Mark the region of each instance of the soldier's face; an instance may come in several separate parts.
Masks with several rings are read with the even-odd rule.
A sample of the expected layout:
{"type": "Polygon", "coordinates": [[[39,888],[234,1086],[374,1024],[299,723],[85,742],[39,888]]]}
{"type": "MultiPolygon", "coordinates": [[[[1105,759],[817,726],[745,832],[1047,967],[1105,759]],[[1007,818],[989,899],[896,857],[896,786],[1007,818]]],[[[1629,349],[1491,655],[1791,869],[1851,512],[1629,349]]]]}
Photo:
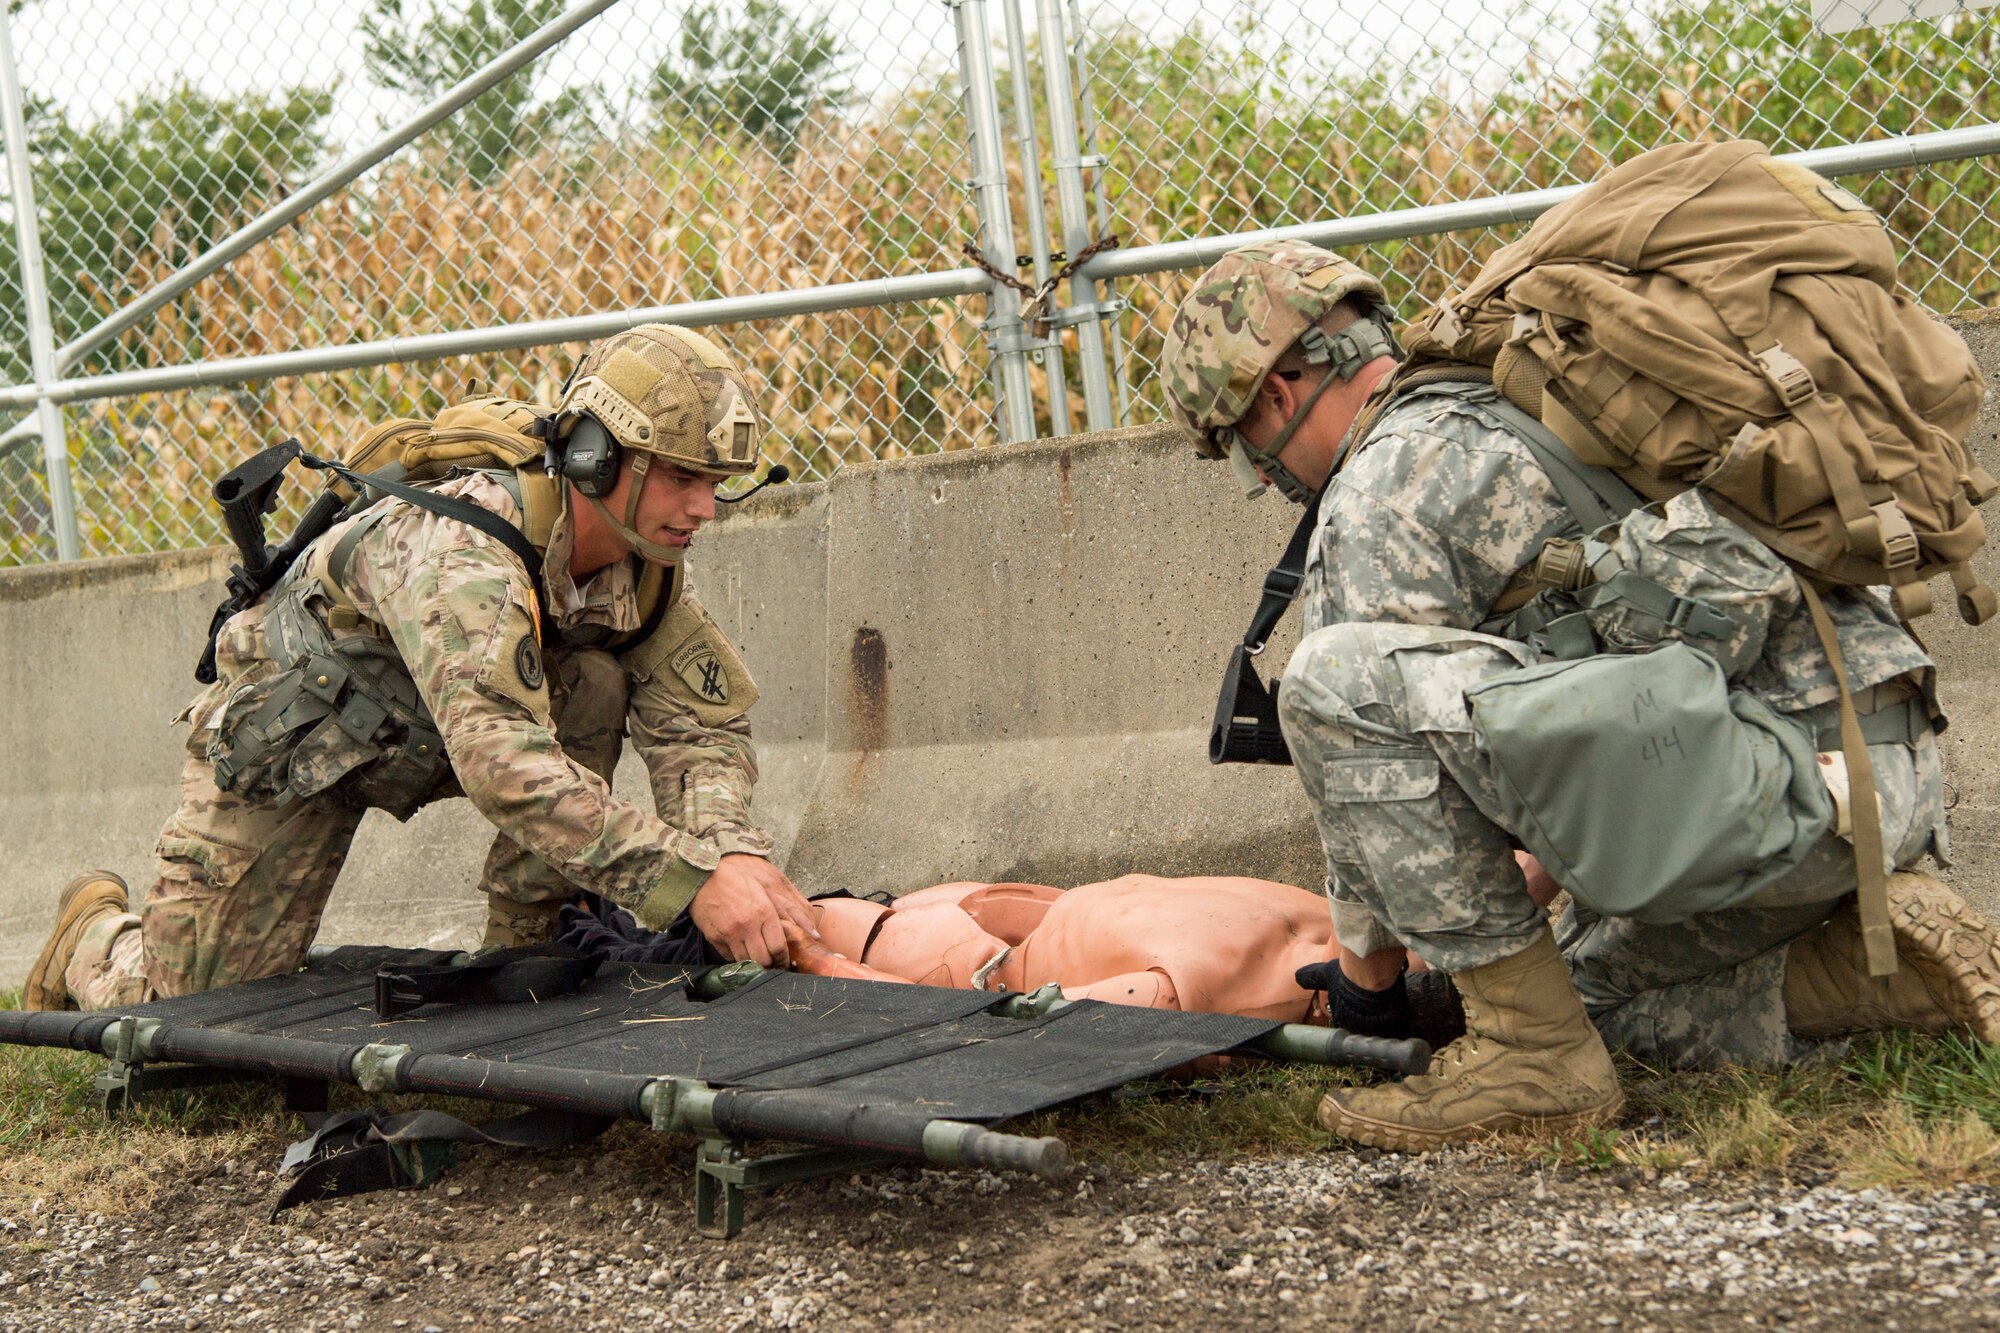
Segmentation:
{"type": "MultiPolygon", "coordinates": [[[[1341,386],[1335,386],[1317,400],[1277,457],[1287,470],[1310,490],[1319,490],[1327,479],[1340,441],[1354,413],[1345,407],[1341,386]]],[[[1296,416],[1319,381],[1294,371],[1290,379],[1283,373],[1273,371],[1259,388],[1251,411],[1237,427],[1258,449],[1268,449],[1288,422],[1296,416]]],[[[1270,479],[1260,466],[1259,473],[1268,484],[1270,479]]]]}
{"type": "MultiPolygon", "coordinates": [[[[641,536],[668,548],[686,549],[701,526],[715,517],[717,480],[681,468],[657,458],[642,482],[637,511],[631,526],[641,536]]],[[[625,495],[607,504],[613,513],[620,513],[625,495]]],[[[628,491],[633,479],[628,468],[619,489],[628,491]]]]}
{"type": "Polygon", "coordinates": [[[1251,411],[1237,427],[1259,449],[1267,449],[1288,422],[1304,408],[1306,416],[1278,456],[1285,468],[1309,489],[1317,490],[1326,484],[1341,443],[1375,386],[1396,366],[1394,359],[1384,355],[1362,367],[1352,380],[1332,386],[1306,409],[1304,405],[1319,383],[1313,374],[1272,372],[1259,386],[1251,411]]]}

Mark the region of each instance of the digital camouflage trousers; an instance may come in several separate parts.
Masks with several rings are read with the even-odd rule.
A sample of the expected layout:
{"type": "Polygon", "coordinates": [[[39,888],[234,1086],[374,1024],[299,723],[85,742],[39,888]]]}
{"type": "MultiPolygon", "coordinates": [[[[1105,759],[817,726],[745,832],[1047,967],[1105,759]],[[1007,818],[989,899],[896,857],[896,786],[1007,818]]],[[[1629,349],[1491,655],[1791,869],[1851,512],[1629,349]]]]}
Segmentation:
{"type": "MultiPolygon", "coordinates": [[[[1455,972],[1498,961],[1527,947],[1548,921],[1527,893],[1490,768],[1475,739],[1464,695],[1468,686],[1535,661],[1522,644],[1460,630],[1390,624],[1340,624],[1308,634],[1293,656],[1280,686],[1280,717],[1324,844],[1336,935],[1347,949],[1363,954],[1401,943],[1438,968],[1455,972]]],[[[1783,992],[1786,945],[1829,915],[1857,884],[1851,844],[1828,834],[1795,869],[1746,904],[1665,926],[1567,908],[1555,929],[1577,990],[1607,1043],[1644,1059],[1681,1066],[1776,1065],[1811,1057],[1815,1045],[1793,1038],[1786,1025],[1783,992]]],[[[1935,739],[1926,731],[1920,741],[1870,746],[1890,868],[1908,866],[1943,841],[1943,785],[1935,739]]]]}
{"type": "MultiPolygon", "coordinates": [[[[206,754],[210,731],[191,735],[177,807],[155,846],[156,877],[137,912],[98,919],[81,938],[64,977],[73,1000],[85,1010],[125,1006],[293,971],[301,967],[364,811],[247,800],[217,789],[206,754]]],[[[564,753],[610,782],[622,748],[629,688],[623,670],[609,653],[588,650],[552,655],[552,707],[564,753]]],[[[556,905],[576,891],[569,882],[502,833],[488,852],[480,882],[489,902],[488,940],[496,942],[531,942],[548,937],[556,905]]]]}

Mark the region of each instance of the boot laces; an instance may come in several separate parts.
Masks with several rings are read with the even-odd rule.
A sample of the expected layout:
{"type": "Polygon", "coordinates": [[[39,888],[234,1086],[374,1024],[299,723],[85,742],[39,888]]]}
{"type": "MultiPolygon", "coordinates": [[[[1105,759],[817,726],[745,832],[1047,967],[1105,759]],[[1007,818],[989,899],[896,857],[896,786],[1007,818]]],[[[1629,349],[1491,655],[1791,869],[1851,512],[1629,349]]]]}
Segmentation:
{"type": "Polygon", "coordinates": [[[1434,1077],[1449,1078],[1452,1071],[1463,1068],[1470,1057],[1477,1052],[1477,1038],[1469,1033],[1448,1045],[1434,1056],[1430,1071],[1434,1077]]]}

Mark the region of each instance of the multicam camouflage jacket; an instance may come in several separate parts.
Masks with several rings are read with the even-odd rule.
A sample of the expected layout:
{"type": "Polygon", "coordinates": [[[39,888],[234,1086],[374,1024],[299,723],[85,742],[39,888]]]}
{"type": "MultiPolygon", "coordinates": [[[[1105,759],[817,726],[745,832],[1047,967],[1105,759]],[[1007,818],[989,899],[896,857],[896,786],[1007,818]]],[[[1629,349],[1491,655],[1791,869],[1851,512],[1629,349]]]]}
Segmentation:
{"type": "MultiPolygon", "coordinates": [[[[1492,631],[1491,610],[1516,573],[1532,563],[1549,538],[1578,538],[1578,526],[1539,463],[1502,420],[1460,397],[1413,397],[1388,408],[1326,489],[1302,594],[1304,633],[1335,623],[1382,622],[1492,631]]],[[[1838,698],[1834,675],[1794,583],[1779,592],[1764,646],[1739,683],[1783,713],[1825,708],[1838,698]]],[[[1839,589],[1826,596],[1855,691],[1931,668],[1930,659],[1898,623],[1877,589],[1839,589]]]]}
{"type": "MultiPolygon", "coordinates": [[[[462,791],[495,827],[570,881],[628,906],[649,903],[655,917],[684,907],[725,853],[770,854],[772,841],[751,822],[748,809],[757,771],[746,713],[758,695],[740,658],[699,604],[679,589],[651,633],[609,653],[577,642],[642,627],[633,561],[619,561],[577,587],[568,576],[569,524],[560,522],[547,555],[546,586],[558,639],[544,641],[536,593],[523,563],[498,540],[453,520],[391,499],[334,527],[313,549],[329,550],[358,525],[367,524],[341,566],[338,615],[314,575],[327,567],[309,551],[272,597],[229,621],[218,638],[219,679],[182,713],[195,729],[189,748],[216,757],[215,735],[229,737],[297,663],[273,659],[289,597],[312,609],[315,634],[328,624],[336,662],[366,669],[369,649],[399,672],[443,746],[449,769],[408,808],[462,791]],[[626,692],[624,726],[649,775],[657,816],[614,796],[605,780],[566,755],[557,737],[568,690],[579,682],[626,692]],[[583,655],[617,664],[578,670],[583,655]]],[[[436,488],[518,522],[516,497],[491,473],[474,473],[436,488]]],[[[290,800],[282,775],[258,796],[290,800]]],[[[352,786],[326,792],[355,802],[352,786]]]]}

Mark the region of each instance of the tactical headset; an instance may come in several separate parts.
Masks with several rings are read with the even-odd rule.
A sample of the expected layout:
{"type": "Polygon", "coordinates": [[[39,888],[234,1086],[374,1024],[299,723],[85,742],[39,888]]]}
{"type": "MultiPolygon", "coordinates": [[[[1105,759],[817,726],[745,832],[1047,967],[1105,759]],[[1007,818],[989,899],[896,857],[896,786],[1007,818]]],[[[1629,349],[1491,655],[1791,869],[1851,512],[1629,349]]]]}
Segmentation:
{"type": "MultiPolygon", "coordinates": [[[[551,475],[559,474],[586,496],[600,499],[615,489],[623,460],[623,447],[603,424],[589,412],[579,412],[565,437],[555,436],[557,416],[545,418],[545,470],[551,475]]],[[[738,503],[767,486],[789,479],[789,469],[781,463],[770,466],[764,479],[740,495],[715,497],[722,503],[738,503]]],[[[567,381],[562,392],[567,396],[567,381]]]]}
{"type": "Polygon", "coordinates": [[[594,416],[586,412],[578,414],[563,441],[551,439],[547,442],[549,454],[558,459],[560,474],[586,496],[600,499],[614,490],[623,461],[623,449],[615,438],[594,416]]]}

